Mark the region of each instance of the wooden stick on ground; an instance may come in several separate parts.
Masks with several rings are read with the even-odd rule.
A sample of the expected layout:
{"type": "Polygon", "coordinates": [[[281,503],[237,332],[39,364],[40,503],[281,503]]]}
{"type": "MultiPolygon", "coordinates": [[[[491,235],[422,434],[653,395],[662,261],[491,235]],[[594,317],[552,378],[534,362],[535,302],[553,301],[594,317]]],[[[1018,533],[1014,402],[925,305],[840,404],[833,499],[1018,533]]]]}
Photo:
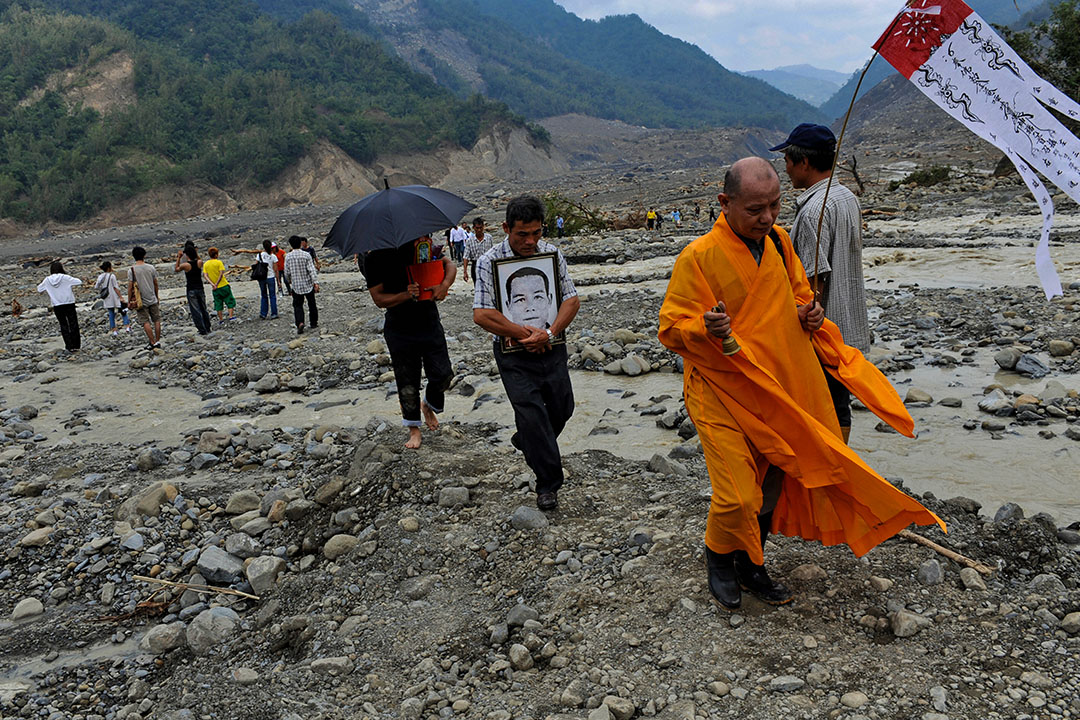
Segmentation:
{"type": "Polygon", "coordinates": [[[907,529],[903,529],[898,534],[899,536],[932,549],[942,555],[963,565],[974,569],[984,576],[990,576],[994,571],[988,566],[973,560],[930,540],[907,529]]]}
{"type": "Polygon", "coordinates": [[[231,589],[191,583],[180,583],[137,575],[133,575],[133,579],[146,582],[159,584],[184,590],[190,589],[200,592],[210,592],[242,597],[248,599],[259,601],[261,598],[257,596],[231,589]]]}

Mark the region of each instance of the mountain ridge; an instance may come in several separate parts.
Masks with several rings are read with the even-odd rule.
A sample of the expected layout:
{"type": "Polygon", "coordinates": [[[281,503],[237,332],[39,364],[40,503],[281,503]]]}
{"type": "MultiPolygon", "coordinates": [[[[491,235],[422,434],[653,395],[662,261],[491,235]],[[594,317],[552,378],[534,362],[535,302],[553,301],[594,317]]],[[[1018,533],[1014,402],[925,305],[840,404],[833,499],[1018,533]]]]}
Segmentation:
{"type": "Polygon", "coordinates": [[[380,34],[404,58],[447,86],[459,81],[504,103],[530,120],[572,112],[654,127],[694,127],[748,125],[780,128],[807,119],[822,119],[816,108],[778,91],[764,82],[729,71],[698,47],[659,32],[635,15],[613,15],[598,21],[580,19],[551,0],[520,0],[510,5],[494,0],[399,0],[390,4],[376,0],[357,0],[356,7],[368,15],[380,34]]]}
{"type": "MultiPolygon", "coordinates": [[[[477,97],[461,100],[387,51],[377,39],[343,28],[341,21],[325,13],[309,13],[292,23],[276,20],[248,1],[178,0],[132,4],[111,0],[38,0],[32,12],[9,0],[0,5],[0,107],[0,215],[23,222],[80,220],[157,186],[203,182],[244,195],[271,184],[320,141],[329,141],[358,163],[370,163],[380,155],[434,150],[445,144],[467,150],[499,123],[524,128],[524,122],[499,103],[477,97]],[[94,64],[121,51],[130,58],[125,101],[97,109],[73,91],[92,80],[94,64]]],[[[542,144],[542,130],[533,139],[542,144]]]]}
{"type": "Polygon", "coordinates": [[[782,91],[815,106],[819,105],[832,97],[848,78],[847,74],[818,68],[807,64],[799,64],[780,67],[769,70],[762,69],[742,72],[744,75],[762,80],[782,91]]]}

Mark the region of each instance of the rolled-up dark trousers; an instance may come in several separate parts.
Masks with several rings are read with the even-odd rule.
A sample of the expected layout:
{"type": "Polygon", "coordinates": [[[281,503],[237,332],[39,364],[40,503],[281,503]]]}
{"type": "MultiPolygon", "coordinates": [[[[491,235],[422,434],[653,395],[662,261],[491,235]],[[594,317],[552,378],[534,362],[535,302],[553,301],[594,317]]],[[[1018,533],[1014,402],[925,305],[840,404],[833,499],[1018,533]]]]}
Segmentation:
{"type": "Polygon", "coordinates": [[[445,334],[435,303],[431,300],[417,304],[422,309],[417,316],[406,319],[396,318],[393,312],[388,312],[384,326],[384,336],[391,359],[404,426],[418,428],[421,424],[420,389],[421,383],[421,371],[428,378],[424,397],[427,404],[435,413],[442,413],[445,403],[445,393],[453,378],[453,371],[449,357],[445,334]]]}
{"type": "Polygon", "coordinates": [[[538,494],[554,492],[562,488],[564,476],[557,439],[574,411],[573,391],[567,365],[566,345],[556,345],[546,353],[532,353],[525,350],[503,353],[496,342],[494,353],[506,393],[514,410],[518,440],[527,464],[536,475],[536,490],[538,494]]]}
{"type": "Polygon", "coordinates": [[[850,393],[846,386],[832,376],[828,371],[823,368],[832,401],[841,427],[851,427],[852,423],[852,417],[850,403],[850,393]]]}
{"type": "Polygon", "coordinates": [[[67,304],[57,305],[52,308],[60,326],[61,334],[67,350],[78,350],[81,346],[80,330],[79,327],[75,303],[69,303],[67,304]]]}
{"type": "Polygon", "coordinates": [[[309,323],[309,327],[313,328],[318,326],[318,312],[316,304],[315,291],[314,290],[304,295],[293,292],[292,297],[295,324],[298,327],[304,323],[304,303],[306,299],[308,305],[309,323]]]}

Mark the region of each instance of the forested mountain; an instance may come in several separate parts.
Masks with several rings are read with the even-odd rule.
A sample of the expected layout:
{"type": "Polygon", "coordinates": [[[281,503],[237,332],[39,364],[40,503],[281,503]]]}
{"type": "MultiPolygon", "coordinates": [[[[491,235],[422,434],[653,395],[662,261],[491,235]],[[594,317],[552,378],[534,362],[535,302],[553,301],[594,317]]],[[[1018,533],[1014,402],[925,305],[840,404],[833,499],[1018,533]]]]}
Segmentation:
{"type": "MultiPolygon", "coordinates": [[[[1047,10],[1039,7],[1055,5],[1057,0],[966,0],[967,4],[978,14],[991,23],[1007,26],[1027,25],[1029,20],[1028,11],[1035,11],[1038,15],[1049,14],[1047,10]]],[[[860,71],[854,74],[848,82],[819,108],[831,120],[841,117],[846,113],[859,78],[860,71]]],[[[859,91],[859,98],[863,97],[866,93],[886,78],[892,76],[895,72],[889,64],[879,57],[875,57],[871,67],[861,85],[859,91]]],[[[868,48],[868,58],[872,51],[868,48]]]]}
{"type": "Polygon", "coordinates": [[[369,15],[372,23],[403,57],[457,91],[478,90],[531,119],[573,112],[653,127],[697,127],[727,125],[749,125],[783,128],[804,120],[822,118],[813,107],[784,94],[764,82],[728,71],[698,47],[660,33],[635,15],[615,16],[596,21],[582,20],[550,0],[403,0],[392,4],[374,0],[357,0],[358,6],[369,15]]]}
{"type": "Polygon", "coordinates": [[[445,142],[469,147],[483,130],[498,122],[521,123],[504,105],[478,97],[459,98],[388,51],[382,43],[366,34],[362,17],[343,19],[324,12],[293,14],[294,23],[269,16],[248,0],[0,0],[0,216],[25,221],[82,219],[109,204],[158,185],[203,180],[223,188],[269,183],[317,140],[325,138],[362,163],[386,152],[430,149],[445,142]],[[85,101],[85,90],[107,74],[121,89],[108,102],[96,105],[85,101]]]}

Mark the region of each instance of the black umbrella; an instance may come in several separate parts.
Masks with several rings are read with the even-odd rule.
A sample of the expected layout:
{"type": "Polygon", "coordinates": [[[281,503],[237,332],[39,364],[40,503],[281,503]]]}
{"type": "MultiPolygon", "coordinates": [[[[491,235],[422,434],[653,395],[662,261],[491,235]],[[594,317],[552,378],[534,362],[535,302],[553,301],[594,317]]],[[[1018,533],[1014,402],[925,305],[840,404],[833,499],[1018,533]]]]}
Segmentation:
{"type": "Polygon", "coordinates": [[[385,189],[368,196],[346,209],[337,220],[327,236],[324,247],[335,250],[343,257],[383,249],[393,249],[430,233],[456,225],[467,212],[477,206],[449,192],[421,185],[412,185],[385,189]]]}

